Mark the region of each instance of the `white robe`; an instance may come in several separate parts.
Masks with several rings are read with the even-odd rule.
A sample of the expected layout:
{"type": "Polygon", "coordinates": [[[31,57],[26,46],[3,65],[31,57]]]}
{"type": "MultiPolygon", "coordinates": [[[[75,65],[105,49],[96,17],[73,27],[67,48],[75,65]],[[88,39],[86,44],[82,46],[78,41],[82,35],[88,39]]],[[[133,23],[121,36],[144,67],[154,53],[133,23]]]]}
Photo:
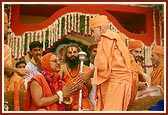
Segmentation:
{"type": "Polygon", "coordinates": [[[24,76],[25,83],[25,87],[27,90],[27,84],[33,76],[39,74],[37,75],[41,74],[40,75],[42,74],[39,72],[36,64],[34,64],[30,61],[31,62],[27,63],[26,67],[24,68],[30,72],[31,73],[27,76],[24,76]]]}

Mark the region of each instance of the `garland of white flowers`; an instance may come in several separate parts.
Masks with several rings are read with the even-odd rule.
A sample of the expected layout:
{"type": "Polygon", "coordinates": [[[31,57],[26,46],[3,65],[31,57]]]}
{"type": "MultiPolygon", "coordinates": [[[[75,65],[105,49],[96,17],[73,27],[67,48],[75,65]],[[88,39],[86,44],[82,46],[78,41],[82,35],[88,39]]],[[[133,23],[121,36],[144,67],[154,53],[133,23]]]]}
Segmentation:
{"type": "MultiPolygon", "coordinates": [[[[154,36],[154,40],[152,44],[150,45],[152,46],[147,47],[149,46],[144,46],[144,52],[145,62],[148,62],[144,64],[144,68],[148,69],[148,68],[152,67],[151,63],[151,59],[150,59],[152,51],[152,49],[156,44],[157,46],[156,41],[156,11],[158,10],[156,5],[154,5],[152,6],[153,10],[153,22],[154,36]]],[[[159,17],[159,30],[160,34],[159,32],[160,37],[159,35],[160,39],[160,43],[162,43],[159,45],[163,46],[161,39],[162,41],[162,25],[161,24],[163,20],[161,19],[164,17],[160,16],[162,17],[159,17]]],[[[163,11],[159,11],[159,14],[160,12],[163,16],[163,11]]],[[[150,71],[146,71],[148,72],[150,71]]],[[[148,74],[150,73],[146,73],[148,74]]]]}
{"type": "Polygon", "coordinates": [[[160,40],[161,46],[164,46],[164,38],[162,38],[162,22],[164,22],[164,5],[162,9],[162,10],[159,11],[159,24],[160,36],[160,40]]]}
{"type": "MultiPolygon", "coordinates": [[[[59,39],[61,39],[65,37],[69,34],[72,33],[80,34],[82,31],[82,35],[86,36],[90,36],[91,35],[91,31],[89,25],[89,19],[100,14],[86,14],[79,12],[71,12],[66,14],[65,14],[60,17],[57,19],[50,25],[46,28],[44,28],[40,30],[32,31],[28,31],[24,33],[20,36],[15,36],[14,31],[13,33],[11,29],[11,33],[9,37],[9,45],[12,49],[12,53],[15,58],[15,59],[19,59],[25,56],[26,54],[29,50],[29,44],[33,41],[37,40],[41,42],[43,45],[43,51],[45,51],[53,47],[59,39]]],[[[157,43],[156,42],[156,31],[155,9],[153,9],[153,14],[154,32],[154,40],[153,44],[157,43]]],[[[110,29],[116,32],[121,32],[112,24],[114,23],[110,22],[110,29]]],[[[150,50],[144,48],[147,53],[145,53],[146,55],[151,54],[147,51],[151,51],[151,47],[150,50]]],[[[128,42],[128,38],[125,39],[127,39],[126,42],[128,42]]],[[[149,57],[148,55],[147,57],[149,57]]],[[[10,11],[11,13],[11,10],[10,11]]]]}
{"type": "Polygon", "coordinates": [[[154,31],[153,29],[154,33],[154,39],[153,44],[156,45],[156,23],[155,14],[156,16],[155,9],[155,5],[153,8],[153,27],[154,31]]]}
{"type": "MultiPolygon", "coordinates": [[[[20,36],[16,36],[12,31],[11,29],[11,33],[9,36],[9,45],[12,49],[12,55],[13,55],[15,59],[19,59],[25,56],[26,54],[29,50],[29,44],[33,41],[37,40],[43,43],[43,51],[46,51],[46,49],[49,49],[54,46],[57,40],[60,39],[71,33],[76,33],[78,34],[82,32],[83,35],[87,36],[91,34],[91,31],[89,27],[89,23],[88,20],[92,17],[93,17],[100,14],[86,14],[78,12],[71,12],[66,14],[65,14],[60,17],[57,19],[50,25],[46,28],[44,28],[40,30],[32,31],[28,31],[24,33],[20,36]]],[[[110,29],[112,29],[114,31],[119,32],[119,31],[111,22],[110,25],[110,29]]],[[[10,12],[11,14],[11,9],[10,12]]]]}
{"type": "MultiPolygon", "coordinates": [[[[151,65],[151,61],[150,56],[151,58],[151,52],[154,45],[156,45],[156,26],[155,13],[155,7],[154,9],[155,5],[152,6],[153,10],[153,27],[154,31],[153,29],[154,33],[154,39],[152,44],[150,45],[152,46],[145,46],[145,44],[143,48],[144,60],[144,68],[145,70],[143,71],[147,72],[146,68],[147,69],[146,67],[153,67],[151,65]]],[[[147,74],[149,74],[148,72],[147,74]]]]}

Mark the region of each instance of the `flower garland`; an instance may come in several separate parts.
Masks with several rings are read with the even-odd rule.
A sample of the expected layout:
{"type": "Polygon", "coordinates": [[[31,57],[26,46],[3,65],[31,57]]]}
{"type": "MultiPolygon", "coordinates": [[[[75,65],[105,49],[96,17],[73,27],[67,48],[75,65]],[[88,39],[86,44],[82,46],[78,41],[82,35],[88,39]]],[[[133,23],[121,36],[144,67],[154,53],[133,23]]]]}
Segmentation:
{"type": "Polygon", "coordinates": [[[154,35],[154,44],[156,44],[156,20],[154,19],[156,19],[155,15],[156,17],[155,11],[156,13],[155,8],[155,6],[153,6],[153,23],[154,35]]]}
{"type": "MultiPolygon", "coordinates": [[[[52,78],[46,71],[42,70],[42,73],[43,75],[46,79],[50,88],[53,95],[56,94],[56,90],[54,86],[53,79],[52,78]]],[[[62,80],[60,78],[57,80],[58,84],[58,91],[60,91],[61,90],[62,92],[62,80]]],[[[64,111],[65,109],[64,104],[59,104],[58,102],[58,110],[60,111],[64,111]]]]}
{"type": "MultiPolygon", "coordinates": [[[[9,41],[10,40],[9,44],[12,49],[12,55],[16,56],[15,57],[15,59],[19,59],[23,57],[28,53],[29,49],[29,45],[32,41],[36,40],[40,41],[43,45],[43,51],[47,51],[51,49],[57,42],[58,40],[63,38],[67,36],[67,35],[71,33],[75,34],[79,34],[85,36],[90,36],[91,34],[91,30],[89,26],[89,19],[98,15],[100,14],[87,14],[79,12],[70,12],[68,13],[63,15],[57,19],[50,25],[46,28],[44,28],[41,30],[33,31],[29,31],[25,32],[22,36],[15,36],[15,34],[11,31],[10,37],[9,41]],[[19,39],[27,39],[25,40],[18,40],[19,39]],[[19,43],[15,44],[17,40],[19,43]],[[14,48],[17,47],[19,48],[14,48]]],[[[155,21],[157,20],[154,20],[155,16],[155,12],[153,11],[154,30],[154,44],[156,41],[156,32],[155,21]]],[[[121,32],[112,24],[114,23],[110,22],[110,29],[114,31],[115,32],[121,32]]],[[[154,8],[153,10],[155,10],[154,8]]]]}

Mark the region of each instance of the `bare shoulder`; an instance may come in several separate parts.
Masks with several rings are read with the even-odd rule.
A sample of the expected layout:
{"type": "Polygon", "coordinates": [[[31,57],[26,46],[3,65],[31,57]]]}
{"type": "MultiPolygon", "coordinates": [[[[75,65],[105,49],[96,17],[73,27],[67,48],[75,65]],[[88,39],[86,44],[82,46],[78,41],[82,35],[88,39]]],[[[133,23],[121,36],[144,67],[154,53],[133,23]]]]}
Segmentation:
{"type": "Polygon", "coordinates": [[[39,83],[35,80],[33,80],[30,85],[30,87],[32,90],[37,88],[41,87],[39,83]]]}

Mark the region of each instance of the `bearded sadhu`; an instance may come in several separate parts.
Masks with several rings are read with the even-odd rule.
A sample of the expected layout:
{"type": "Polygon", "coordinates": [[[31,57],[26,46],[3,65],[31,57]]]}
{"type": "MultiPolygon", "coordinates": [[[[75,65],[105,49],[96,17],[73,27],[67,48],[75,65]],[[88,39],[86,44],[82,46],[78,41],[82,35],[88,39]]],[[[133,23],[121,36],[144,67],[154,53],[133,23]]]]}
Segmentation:
{"type": "MultiPolygon", "coordinates": [[[[82,50],[81,49],[76,43],[71,43],[66,46],[64,50],[64,64],[62,64],[60,73],[64,82],[67,84],[72,83],[78,81],[79,77],[80,67],[80,62],[78,53],[82,50]]],[[[90,91],[92,87],[91,81],[90,79],[88,80],[82,84],[79,84],[78,90],[73,92],[71,97],[72,99],[72,111],[78,111],[79,105],[79,90],[82,89],[82,99],[81,110],[93,110],[93,107],[90,101],[88,96],[89,92],[90,91]]],[[[85,72],[90,70],[91,68],[85,65],[83,65],[83,71],[85,72]]]]}
{"type": "Polygon", "coordinates": [[[60,61],[59,56],[54,53],[48,53],[44,55],[41,60],[42,66],[41,74],[38,74],[34,75],[28,83],[28,87],[27,88],[25,104],[24,109],[26,111],[58,111],[71,110],[71,102],[72,102],[70,97],[73,92],[77,90],[77,84],[75,84],[75,82],[72,84],[67,84],[65,85],[60,76],[58,72],[60,71],[61,62],[60,61]]]}
{"type": "Polygon", "coordinates": [[[132,69],[133,76],[132,85],[131,100],[130,98],[129,108],[135,100],[137,93],[138,90],[142,90],[147,88],[148,86],[147,80],[147,76],[143,71],[142,67],[143,61],[142,54],[143,42],[140,40],[132,40],[130,39],[128,43],[128,47],[130,54],[130,58],[132,69]]]}

